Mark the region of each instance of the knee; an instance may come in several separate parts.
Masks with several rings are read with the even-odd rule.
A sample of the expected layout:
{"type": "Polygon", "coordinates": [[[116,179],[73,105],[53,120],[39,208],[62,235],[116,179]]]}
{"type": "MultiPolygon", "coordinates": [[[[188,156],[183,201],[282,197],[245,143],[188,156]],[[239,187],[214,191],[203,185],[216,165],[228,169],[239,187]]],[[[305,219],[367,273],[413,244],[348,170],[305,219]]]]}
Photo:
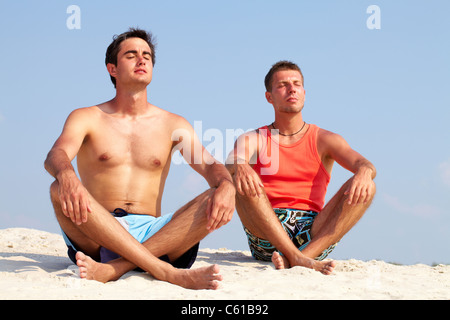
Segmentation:
{"type": "Polygon", "coordinates": [[[372,182],[372,186],[370,192],[369,190],[369,195],[371,201],[375,196],[377,187],[376,189],[376,184],[373,180],[372,182]]]}
{"type": "Polygon", "coordinates": [[[210,188],[208,189],[202,193],[197,197],[197,202],[204,203],[206,202],[213,197],[214,193],[216,189],[214,188],[210,188]]]}
{"type": "Polygon", "coordinates": [[[250,214],[255,215],[263,211],[266,212],[272,212],[273,214],[272,206],[268,198],[266,193],[264,192],[259,196],[254,195],[241,194],[238,192],[236,192],[236,198],[235,196],[236,204],[235,202],[237,212],[242,219],[243,214],[244,215],[250,214]]]}
{"type": "Polygon", "coordinates": [[[243,203],[255,204],[255,205],[261,202],[262,201],[266,202],[268,199],[267,195],[264,190],[263,188],[260,194],[250,194],[246,193],[242,194],[240,192],[236,191],[236,202],[243,203]]]}
{"type": "Polygon", "coordinates": [[[50,197],[53,204],[59,203],[59,191],[58,193],[59,184],[57,180],[56,180],[51,184],[50,189],[50,197]]]}
{"type": "Polygon", "coordinates": [[[244,203],[256,201],[257,196],[255,194],[255,196],[244,194],[242,194],[238,192],[236,192],[236,197],[235,195],[236,201],[237,202],[241,203],[246,202],[244,203]]]}
{"type": "Polygon", "coordinates": [[[215,188],[210,188],[205,191],[196,197],[188,203],[186,205],[187,208],[194,206],[203,209],[201,210],[206,210],[208,203],[213,196],[215,188]]]}
{"type": "Polygon", "coordinates": [[[367,189],[368,197],[373,198],[375,196],[376,190],[376,185],[374,181],[372,180],[370,185],[367,189]]]}

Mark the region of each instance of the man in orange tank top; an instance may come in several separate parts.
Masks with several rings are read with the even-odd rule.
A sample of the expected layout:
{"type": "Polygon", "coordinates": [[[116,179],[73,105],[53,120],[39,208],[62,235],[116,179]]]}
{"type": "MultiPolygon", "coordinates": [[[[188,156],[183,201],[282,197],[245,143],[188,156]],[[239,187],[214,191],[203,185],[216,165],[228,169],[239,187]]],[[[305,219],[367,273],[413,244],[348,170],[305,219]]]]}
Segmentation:
{"type": "Polygon", "coordinates": [[[234,149],[227,160],[227,167],[233,177],[237,192],[236,199],[236,208],[247,235],[252,255],[259,260],[272,261],[277,269],[301,266],[314,269],[324,274],[331,274],[336,264],[335,261],[323,260],[339,241],[359,220],[372,202],[376,188],[373,180],[376,175],[376,169],[370,162],[357,152],[339,135],[305,122],[302,117],[305,95],[303,74],[297,65],[288,61],[281,61],[272,66],[265,79],[266,99],[274,107],[275,119],[273,123],[242,135],[237,140],[234,149]],[[354,174],[328,203],[324,203],[325,195],[334,161],[354,174]]]}

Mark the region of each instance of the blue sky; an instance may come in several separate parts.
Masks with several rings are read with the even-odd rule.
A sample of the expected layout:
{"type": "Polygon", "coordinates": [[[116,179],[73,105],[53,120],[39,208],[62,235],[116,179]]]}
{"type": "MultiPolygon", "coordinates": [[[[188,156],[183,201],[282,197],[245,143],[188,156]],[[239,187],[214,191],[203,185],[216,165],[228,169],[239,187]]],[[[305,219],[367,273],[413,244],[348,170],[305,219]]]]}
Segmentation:
{"type": "MultiPolygon", "coordinates": [[[[66,117],[73,109],[103,102],[114,97],[114,90],[104,65],[104,53],[113,36],[135,25],[151,31],[157,37],[156,62],[152,83],[149,88],[149,102],[183,116],[194,125],[195,121],[201,121],[202,132],[198,132],[205,145],[212,144],[205,132],[212,130],[224,133],[228,130],[246,130],[273,122],[273,108],[264,98],[263,78],[272,64],[283,59],[292,60],[301,66],[305,79],[306,98],[304,120],[340,134],[358,151],[374,163],[378,171],[376,180],[378,191],[373,204],[364,217],[342,241],[330,257],[336,259],[379,259],[406,264],[421,263],[450,263],[449,245],[450,241],[450,132],[448,125],[450,118],[450,2],[445,0],[419,1],[370,1],[358,0],[336,1],[276,1],[254,0],[218,2],[214,1],[0,1],[1,70],[0,85],[0,228],[26,227],[55,232],[59,231],[48,196],[48,189],[52,179],[43,169],[43,160],[60,132],[66,117]],[[371,4],[380,7],[381,29],[369,29],[366,23],[371,15],[365,11],[371,4]],[[68,29],[66,22],[71,15],[65,12],[71,4],[80,7],[80,29],[68,29]]],[[[173,164],[169,175],[163,200],[163,212],[174,211],[206,188],[206,183],[187,165],[173,164]]],[[[247,250],[245,235],[236,214],[231,223],[203,240],[202,247],[247,250]]],[[[335,165],[329,189],[328,200],[350,176],[349,172],[335,165]]],[[[226,141],[222,154],[227,154],[226,141]]]]}

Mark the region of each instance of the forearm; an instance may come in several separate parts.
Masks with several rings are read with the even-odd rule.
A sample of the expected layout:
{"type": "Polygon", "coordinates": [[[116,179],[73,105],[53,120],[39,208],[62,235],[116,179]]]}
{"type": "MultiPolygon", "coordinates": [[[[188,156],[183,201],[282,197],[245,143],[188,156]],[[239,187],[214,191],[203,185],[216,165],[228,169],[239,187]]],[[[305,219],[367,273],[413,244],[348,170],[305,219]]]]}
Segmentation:
{"type": "Polygon", "coordinates": [[[58,180],[64,176],[71,175],[76,175],[75,171],[67,154],[64,150],[60,149],[53,149],[49,152],[44,164],[44,166],[47,171],[51,175],[58,180]]]}
{"type": "Polygon", "coordinates": [[[210,165],[209,164],[208,170],[205,176],[205,178],[210,186],[210,187],[214,188],[218,188],[222,183],[226,183],[229,182],[233,184],[231,175],[230,173],[224,165],[216,162],[210,165]]]}
{"type": "Polygon", "coordinates": [[[235,173],[236,173],[238,165],[248,164],[250,162],[243,157],[237,155],[236,152],[231,152],[233,153],[230,153],[226,161],[226,162],[225,166],[228,171],[232,177],[235,173]]]}
{"type": "Polygon", "coordinates": [[[355,175],[359,174],[362,175],[369,175],[372,180],[375,179],[377,173],[376,170],[375,166],[369,161],[366,159],[361,159],[356,162],[356,166],[355,175]]]}

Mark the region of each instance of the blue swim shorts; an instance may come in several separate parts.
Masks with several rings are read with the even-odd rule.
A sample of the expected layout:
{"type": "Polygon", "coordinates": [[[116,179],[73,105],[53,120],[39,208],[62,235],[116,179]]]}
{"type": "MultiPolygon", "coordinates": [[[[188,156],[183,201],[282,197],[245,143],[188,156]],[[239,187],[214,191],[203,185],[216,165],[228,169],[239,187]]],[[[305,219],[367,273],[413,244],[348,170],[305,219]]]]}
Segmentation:
{"type": "MultiPolygon", "coordinates": [[[[313,222],[318,213],[313,211],[308,211],[293,209],[287,209],[273,208],[274,211],[281,223],[283,227],[296,247],[301,251],[310,243],[311,239],[310,233],[313,222]]],[[[248,240],[249,247],[252,255],[256,260],[267,261],[271,261],[272,254],[277,250],[269,241],[254,236],[248,229],[244,227],[248,240]]],[[[322,252],[322,254],[315,260],[322,260],[326,258],[337,245],[337,242],[322,252]]]]}
{"type": "MultiPolygon", "coordinates": [[[[149,239],[172,219],[173,213],[166,214],[160,217],[155,217],[148,215],[127,213],[126,211],[120,208],[117,208],[111,213],[122,226],[137,240],[142,243],[149,239]]],[[[199,242],[175,261],[170,261],[167,255],[159,257],[159,259],[169,263],[178,268],[183,268],[187,269],[191,267],[195,261],[199,246],[199,242]]],[[[63,238],[68,248],[68,255],[72,262],[76,264],[76,260],[75,255],[78,250],[65,233],[62,231],[63,238]]],[[[100,262],[104,263],[119,258],[120,256],[113,252],[101,246],[100,253],[100,262]]]]}

